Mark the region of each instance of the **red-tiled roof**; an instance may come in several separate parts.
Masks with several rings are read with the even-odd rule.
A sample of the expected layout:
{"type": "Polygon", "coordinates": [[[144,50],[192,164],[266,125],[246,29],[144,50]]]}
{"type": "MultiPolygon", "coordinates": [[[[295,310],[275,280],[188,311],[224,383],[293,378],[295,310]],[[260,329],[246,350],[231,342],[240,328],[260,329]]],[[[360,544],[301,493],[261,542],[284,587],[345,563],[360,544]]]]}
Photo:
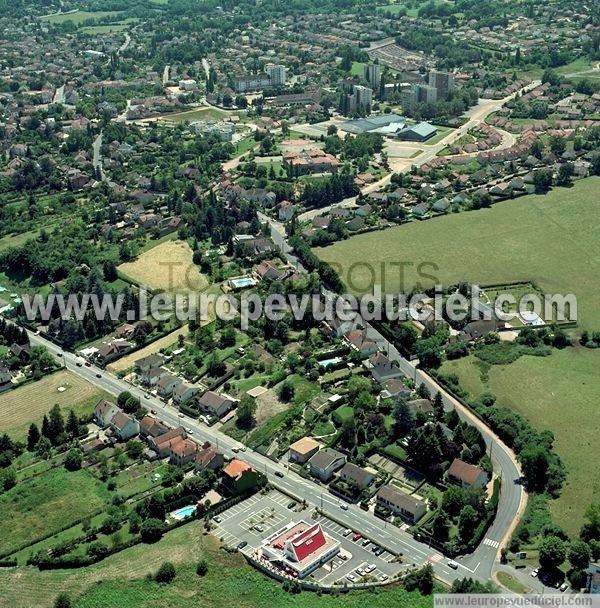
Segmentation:
{"type": "Polygon", "coordinates": [[[293,551],[298,562],[302,561],[325,545],[327,541],[319,524],[315,524],[306,530],[298,535],[290,541],[293,551]]]}

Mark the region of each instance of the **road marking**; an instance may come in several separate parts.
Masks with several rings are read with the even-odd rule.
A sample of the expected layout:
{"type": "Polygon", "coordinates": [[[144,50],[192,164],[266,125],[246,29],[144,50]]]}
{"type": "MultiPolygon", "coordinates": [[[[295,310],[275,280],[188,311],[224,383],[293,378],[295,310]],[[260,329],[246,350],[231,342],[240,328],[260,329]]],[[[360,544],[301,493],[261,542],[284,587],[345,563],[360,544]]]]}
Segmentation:
{"type": "Polygon", "coordinates": [[[484,539],[483,544],[494,548],[498,548],[500,546],[500,542],[489,538],[485,538],[487,539],[484,539]]]}

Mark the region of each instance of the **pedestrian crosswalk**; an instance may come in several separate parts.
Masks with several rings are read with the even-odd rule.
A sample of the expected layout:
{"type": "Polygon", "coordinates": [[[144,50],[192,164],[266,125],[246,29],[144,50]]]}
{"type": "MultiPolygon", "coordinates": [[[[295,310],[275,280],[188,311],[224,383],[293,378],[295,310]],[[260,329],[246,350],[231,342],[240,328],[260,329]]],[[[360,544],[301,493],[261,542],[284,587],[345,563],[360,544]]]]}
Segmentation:
{"type": "Polygon", "coordinates": [[[500,546],[500,542],[498,541],[496,541],[490,538],[485,538],[483,542],[483,544],[494,548],[498,548],[500,546]]]}

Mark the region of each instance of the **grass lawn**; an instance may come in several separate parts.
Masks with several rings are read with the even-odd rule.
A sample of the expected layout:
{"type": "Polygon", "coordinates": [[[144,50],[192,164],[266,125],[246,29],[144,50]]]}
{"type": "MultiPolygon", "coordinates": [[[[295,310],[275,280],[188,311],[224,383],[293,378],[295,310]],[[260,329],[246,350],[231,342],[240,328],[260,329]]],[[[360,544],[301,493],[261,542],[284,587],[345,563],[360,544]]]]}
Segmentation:
{"type": "Polygon", "coordinates": [[[14,439],[25,439],[28,428],[32,422],[41,423],[43,417],[56,404],[60,405],[66,418],[69,409],[73,409],[78,416],[89,415],[98,401],[102,398],[107,397],[105,393],[70,371],[61,370],[37,381],[27,384],[12,391],[3,393],[0,399],[0,433],[8,432],[14,439]],[[60,387],[67,389],[59,392],[60,387]]]}
{"type": "Polygon", "coordinates": [[[355,60],[352,64],[351,70],[350,72],[352,76],[358,76],[362,78],[364,73],[363,71],[364,67],[366,64],[361,62],[357,62],[355,60]]]}
{"type": "Polygon", "coordinates": [[[382,285],[382,291],[389,293],[409,292],[413,286],[429,287],[437,283],[448,285],[464,280],[484,285],[530,280],[546,293],[575,294],[578,300],[578,321],[580,326],[591,329],[600,328],[600,300],[597,287],[597,278],[600,274],[600,256],[596,231],[599,208],[598,190],[600,178],[592,177],[578,182],[571,188],[556,188],[544,196],[530,195],[496,204],[491,209],[454,214],[355,236],[328,247],[314,250],[320,258],[332,264],[351,291],[358,294],[370,291],[373,283],[382,285]]]}
{"type": "Polygon", "coordinates": [[[71,522],[94,512],[104,505],[109,496],[104,484],[85,471],[67,472],[63,467],[52,470],[40,476],[20,482],[13,488],[0,496],[0,552],[4,552],[60,529],[71,522]]]}
{"type": "Polygon", "coordinates": [[[204,107],[176,113],[163,114],[160,118],[164,121],[176,123],[181,123],[187,121],[191,122],[199,120],[222,120],[228,113],[215,108],[204,107]]]}
{"type": "Polygon", "coordinates": [[[6,236],[0,239],[0,252],[13,247],[17,247],[22,245],[29,240],[36,238],[39,234],[39,230],[34,230],[26,232],[16,235],[6,236]]]}
{"type": "Polygon", "coordinates": [[[40,17],[41,20],[53,24],[65,23],[65,22],[70,21],[75,24],[79,24],[90,19],[95,19],[95,20],[106,17],[118,17],[121,12],[109,11],[95,11],[93,12],[76,10],[76,12],[68,13],[63,13],[47,15],[40,17]]]}
{"type": "Polygon", "coordinates": [[[187,242],[176,240],[166,240],[144,252],[134,261],[121,264],[118,268],[119,276],[123,279],[139,285],[143,285],[153,290],[184,293],[191,291],[202,291],[209,285],[208,280],[201,273],[193,262],[192,251],[187,242]]]}
{"type": "Polygon", "coordinates": [[[424,145],[433,145],[439,143],[443,139],[449,135],[454,129],[447,127],[437,125],[433,125],[437,128],[437,134],[431,138],[421,143],[424,145]]]}
{"type": "Polygon", "coordinates": [[[497,577],[499,582],[504,586],[510,590],[515,593],[520,594],[530,593],[531,589],[522,584],[522,583],[508,573],[504,572],[498,572],[497,577]]]}
{"type": "Polygon", "coordinates": [[[598,399],[600,392],[600,351],[578,347],[555,351],[548,357],[523,356],[509,365],[491,366],[487,372],[487,382],[482,380],[481,367],[474,356],[454,361],[446,361],[441,368],[443,373],[456,373],[465,389],[475,397],[485,390],[490,390],[497,398],[499,404],[507,406],[526,416],[537,429],[549,429],[556,435],[555,448],[567,466],[567,481],[559,499],[550,502],[550,509],[554,520],[572,535],[576,535],[583,521],[583,514],[589,503],[600,501],[600,470],[596,462],[597,438],[600,432],[600,422],[597,415],[598,399]]]}
{"type": "Polygon", "coordinates": [[[76,608],[153,608],[158,605],[164,608],[228,608],[234,604],[243,608],[313,608],[361,608],[366,605],[372,608],[386,608],[391,605],[397,608],[430,608],[432,600],[417,593],[409,593],[400,587],[375,592],[361,591],[335,597],[325,596],[319,597],[309,592],[293,595],[284,592],[281,586],[250,567],[239,554],[228,554],[218,549],[218,542],[214,537],[203,535],[202,522],[192,522],[171,532],[156,544],[136,546],[109,557],[92,567],[73,570],[40,571],[30,568],[0,569],[0,587],[5,605],[15,608],[50,608],[58,594],[63,591],[71,594],[76,608]],[[144,580],[146,575],[154,573],[165,559],[174,562],[178,574],[171,585],[161,585],[144,580]],[[200,558],[207,560],[208,573],[200,579],[195,573],[195,565],[200,558]]]}

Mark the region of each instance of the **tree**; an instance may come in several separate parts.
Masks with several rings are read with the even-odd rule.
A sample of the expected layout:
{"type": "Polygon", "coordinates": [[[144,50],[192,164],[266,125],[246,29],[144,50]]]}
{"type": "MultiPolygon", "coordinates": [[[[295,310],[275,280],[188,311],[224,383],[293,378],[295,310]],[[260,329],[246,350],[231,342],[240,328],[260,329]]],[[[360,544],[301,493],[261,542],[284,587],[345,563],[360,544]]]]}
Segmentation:
{"type": "Polygon", "coordinates": [[[414,426],[414,416],[412,410],[405,399],[401,398],[397,400],[392,413],[394,420],[394,434],[397,436],[403,436],[411,431],[414,426]]]}
{"type": "Polygon", "coordinates": [[[551,188],[552,184],[552,171],[548,169],[538,169],[534,171],[533,178],[535,192],[538,194],[542,194],[547,192],[551,188]]]}
{"type": "Polygon", "coordinates": [[[582,541],[574,541],[569,549],[568,558],[570,563],[575,570],[582,570],[588,567],[591,559],[591,553],[589,545],[582,541]]]}
{"type": "Polygon", "coordinates": [[[136,440],[132,439],[127,442],[126,447],[126,451],[128,455],[131,459],[136,460],[140,458],[144,452],[145,447],[143,443],[136,440]]]}
{"type": "Polygon", "coordinates": [[[143,542],[148,543],[153,543],[158,541],[162,536],[164,529],[164,525],[162,521],[158,519],[150,518],[143,522],[140,528],[140,534],[143,542]]]}
{"type": "Polygon", "coordinates": [[[553,153],[558,156],[562,155],[566,149],[566,141],[562,136],[555,135],[550,138],[550,148],[553,153]]]}
{"type": "Polygon", "coordinates": [[[237,424],[243,428],[251,428],[255,423],[255,416],[257,407],[254,399],[248,395],[244,395],[240,401],[237,410],[237,424]]]}
{"type": "Polygon", "coordinates": [[[166,560],[160,567],[155,575],[155,580],[159,583],[163,583],[167,584],[172,582],[176,575],[176,571],[174,565],[170,562],[166,560]]]}
{"type": "Polygon", "coordinates": [[[449,515],[454,516],[458,515],[467,503],[465,492],[463,489],[456,486],[450,486],[444,493],[442,499],[442,507],[449,515]]]}
{"type": "Polygon", "coordinates": [[[206,560],[202,559],[198,563],[196,567],[196,574],[201,577],[202,577],[206,575],[208,571],[208,565],[206,560]]]}
{"type": "Polygon", "coordinates": [[[53,445],[55,445],[60,442],[60,438],[65,429],[64,424],[64,420],[59,405],[57,404],[50,410],[48,421],[47,436],[53,445]]]}
{"type": "Polygon", "coordinates": [[[77,448],[71,448],[67,453],[65,457],[64,464],[65,468],[69,471],[75,471],[81,469],[83,457],[82,451],[77,448]]]}
{"type": "Polygon", "coordinates": [[[279,396],[282,401],[286,402],[290,402],[293,398],[295,393],[295,389],[294,385],[291,381],[287,380],[280,386],[279,392],[279,396]]]}
{"type": "Polygon", "coordinates": [[[566,560],[566,545],[559,537],[550,535],[552,536],[547,536],[540,542],[539,549],[539,562],[541,567],[545,569],[552,570],[557,569],[566,560]]]}
{"type": "Polygon", "coordinates": [[[38,428],[33,422],[29,427],[27,444],[29,452],[33,452],[40,439],[40,434],[38,428]]]}
{"type": "Polygon", "coordinates": [[[572,162],[568,162],[561,165],[558,172],[557,181],[557,185],[563,186],[567,186],[571,184],[571,179],[574,173],[574,166],[572,162]]]}
{"type": "Polygon", "coordinates": [[[460,511],[458,523],[458,531],[460,539],[465,543],[471,539],[477,525],[478,521],[477,511],[470,505],[465,505],[460,511]]]}
{"type": "Polygon", "coordinates": [[[436,420],[442,421],[444,417],[444,408],[443,399],[441,393],[438,391],[435,396],[433,403],[434,413],[436,420]]]}
{"type": "Polygon", "coordinates": [[[536,444],[529,444],[520,452],[519,457],[524,475],[527,481],[528,488],[533,491],[542,491],[546,487],[548,476],[548,470],[550,465],[548,451],[544,446],[536,444]]]}
{"type": "Polygon", "coordinates": [[[46,459],[50,457],[52,451],[52,447],[50,441],[46,437],[42,436],[35,447],[35,453],[41,458],[46,459]]]}
{"type": "Polygon", "coordinates": [[[79,421],[73,410],[71,409],[68,416],[66,426],[66,431],[72,438],[76,438],[79,434],[80,428],[79,421]]]}
{"type": "Polygon", "coordinates": [[[65,593],[60,593],[57,597],[54,603],[54,608],[71,608],[72,604],[69,596],[65,593]]]}
{"type": "Polygon", "coordinates": [[[432,565],[429,563],[418,570],[412,572],[407,575],[404,582],[404,585],[407,591],[411,591],[418,590],[423,595],[430,595],[433,590],[433,570],[432,565]]]}

